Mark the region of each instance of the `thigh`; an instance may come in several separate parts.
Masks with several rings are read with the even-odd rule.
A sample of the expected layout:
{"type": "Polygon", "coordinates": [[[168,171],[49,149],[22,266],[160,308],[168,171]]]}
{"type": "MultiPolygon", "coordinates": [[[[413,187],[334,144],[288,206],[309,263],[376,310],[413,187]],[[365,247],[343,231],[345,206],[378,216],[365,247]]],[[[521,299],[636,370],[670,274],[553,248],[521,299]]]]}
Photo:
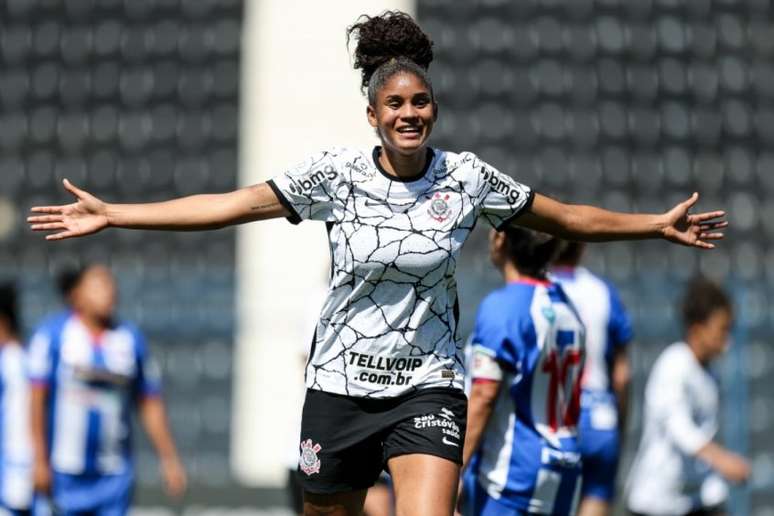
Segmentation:
{"type": "Polygon", "coordinates": [[[383,468],[382,420],[362,409],[362,401],[317,391],[308,390],[302,416],[299,468],[299,479],[305,493],[321,495],[345,494],[362,491],[373,485],[383,468]]]}
{"type": "Polygon", "coordinates": [[[459,479],[460,467],[457,463],[451,460],[432,455],[418,453],[395,456],[389,459],[388,466],[392,477],[395,494],[396,516],[451,516],[454,510],[459,479]]]}
{"type": "Polygon", "coordinates": [[[367,489],[360,489],[360,490],[330,494],[324,494],[304,492],[303,516],[361,516],[366,495],[367,489]]]}

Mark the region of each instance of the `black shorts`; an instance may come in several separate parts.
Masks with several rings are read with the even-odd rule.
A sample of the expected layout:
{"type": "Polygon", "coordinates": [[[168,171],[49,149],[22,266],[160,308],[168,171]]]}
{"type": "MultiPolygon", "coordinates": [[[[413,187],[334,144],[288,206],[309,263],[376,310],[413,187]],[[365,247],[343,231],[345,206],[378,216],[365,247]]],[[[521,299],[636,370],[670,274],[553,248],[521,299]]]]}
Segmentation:
{"type": "Polygon", "coordinates": [[[463,392],[444,388],[435,388],[416,391],[396,398],[382,399],[349,397],[308,389],[303,409],[299,471],[304,490],[311,493],[328,494],[364,489],[373,486],[389,459],[400,455],[417,453],[433,455],[461,464],[467,413],[467,399],[463,392]]]}

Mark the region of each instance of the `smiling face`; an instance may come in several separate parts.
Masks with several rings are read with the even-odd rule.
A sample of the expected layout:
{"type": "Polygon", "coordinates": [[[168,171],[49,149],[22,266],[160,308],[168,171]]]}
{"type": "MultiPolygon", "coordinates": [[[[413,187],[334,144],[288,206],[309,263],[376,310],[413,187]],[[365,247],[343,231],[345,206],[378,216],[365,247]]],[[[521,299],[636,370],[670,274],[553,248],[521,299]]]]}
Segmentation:
{"type": "Polygon", "coordinates": [[[437,106],[434,102],[429,88],[419,77],[409,72],[401,72],[391,76],[377,93],[374,105],[369,105],[367,109],[368,120],[372,127],[376,128],[383,145],[387,149],[403,155],[412,155],[423,150],[432,130],[437,114],[437,106]]]}

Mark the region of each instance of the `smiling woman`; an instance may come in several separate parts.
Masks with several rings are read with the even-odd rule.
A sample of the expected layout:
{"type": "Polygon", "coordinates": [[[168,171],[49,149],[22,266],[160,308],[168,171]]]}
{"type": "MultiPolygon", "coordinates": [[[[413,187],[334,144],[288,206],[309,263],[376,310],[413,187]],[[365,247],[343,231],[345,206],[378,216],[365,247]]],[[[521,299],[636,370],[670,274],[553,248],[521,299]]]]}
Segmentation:
{"type": "Polygon", "coordinates": [[[382,144],[370,150],[330,147],[264,183],[221,194],[196,195],[158,203],[122,205],[107,203],[65,181],[76,201],[70,205],[35,207],[29,220],[33,230],[53,232],[46,239],[57,240],[87,235],[111,227],[177,230],[199,230],[286,216],[293,224],[309,219],[326,222],[332,257],[332,270],[328,297],[320,316],[306,372],[307,393],[302,422],[303,453],[300,466],[305,494],[305,514],[360,514],[365,494],[386,465],[394,481],[397,513],[446,516],[453,513],[465,434],[466,401],[463,389],[462,343],[457,337],[458,308],[455,273],[460,250],[480,217],[500,231],[513,223],[578,241],[659,238],[694,247],[711,248],[725,224],[721,210],[690,216],[689,209],[699,200],[697,194],[663,214],[622,214],[588,206],[568,205],[544,197],[468,152],[454,153],[427,145],[438,111],[427,70],[432,60],[432,43],[407,13],[388,12],[376,17],[361,17],[348,33],[356,42],[355,67],[362,71],[362,85],[368,96],[367,117],[382,144]],[[410,373],[397,365],[411,363],[410,373]],[[417,421],[439,422],[418,425],[417,421]]]}

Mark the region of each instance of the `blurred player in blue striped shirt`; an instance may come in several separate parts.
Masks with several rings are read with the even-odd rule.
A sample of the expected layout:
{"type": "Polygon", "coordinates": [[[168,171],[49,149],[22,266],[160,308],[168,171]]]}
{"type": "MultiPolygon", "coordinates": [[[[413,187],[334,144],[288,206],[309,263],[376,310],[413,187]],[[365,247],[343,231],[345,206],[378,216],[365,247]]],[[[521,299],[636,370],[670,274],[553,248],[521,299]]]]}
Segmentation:
{"type": "Polygon", "coordinates": [[[32,501],[32,455],[29,434],[28,399],[29,395],[25,369],[24,352],[19,340],[19,321],[16,303],[16,291],[12,285],[1,285],[0,290],[0,506],[15,516],[21,516],[29,513],[32,501]]]}
{"type": "Polygon", "coordinates": [[[115,320],[116,286],[112,274],[105,266],[93,265],[65,277],[62,284],[70,309],[47,320],[39,327],[31,339],[29,355],[34,463],[34,483],[37,491],[51,496],[52,502],[60,514],[125,515],[131,502],[134,471],[131,449],[131,411],[137,407],[142,422],[161,460],[161,471],[170,495],[181,495],[185,487],[185,473],[180,463],[167,424],[164,406],[160,396],[160,374],[150,359],[144,338],[134,326],[115,320]]]}
{"type": "Polygon", "coordinates": [[[584,329],[578,315],[560,286],[547,280],[547,269],[558,248],[559,242],[544,234],[516,227],[510,227],[490,234],[490,252],[493,262],[502,272],[506,285],[489,294],[480,305],[472,340],[472,380],[464,454],[465,481],[464,479],[463,514],[489,516],[531,514],[573,515],[580,496],[581,463],[576,430],[580,408],[580,382],[584,359],[584,329]]]}
{"type": "Polygon", "coordinates": [[[626,408],[630,378],[630,366],[627,351],[633,335],[630,319],[614,286],[580,265],[585,245],[574,242],[566,242],[551,271],[551,278],[559,282],[576,307],[586,329],[586,361],[582,378],[581,412],[579,428],[579,441],[583,464],[582,499],[579,516],[607,516],[611,512],[614,499],[622,433],[625,428],[626,408]]]}

